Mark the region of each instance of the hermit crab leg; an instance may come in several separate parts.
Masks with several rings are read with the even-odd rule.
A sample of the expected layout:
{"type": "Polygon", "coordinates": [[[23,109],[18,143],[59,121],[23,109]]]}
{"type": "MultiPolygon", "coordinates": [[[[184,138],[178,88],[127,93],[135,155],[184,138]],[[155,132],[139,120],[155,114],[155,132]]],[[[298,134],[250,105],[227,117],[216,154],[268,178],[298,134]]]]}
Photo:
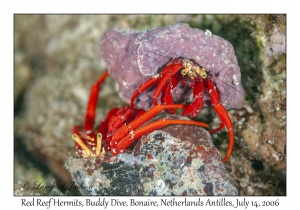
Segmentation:
{"type": "Polygon", "coordinates": [[[111,144],[111,140],[114,134],[122,125],[126,125],[132,121],[133,120],[140,117],[140,115],[145,114],[143,113],[147,112],[141,109],[133,109],[127,106],[125,106],[118,110],[118,111],[114,116],[110,117],[109,122],[107,128],[108,132],[106,132],[107,141],[106,142],[109,150],[111,144]]]}
{"type": "Polygon", "coordinates": [[[195,121],[187,120],[182,120],[166,119],[162,119],[157,121],[156,121],[146,125],[136,130],[129,133],[118,142],[114,149],[116,154],[121,151],[127,148],[136,140],[142,136],[142,135],[147,134],[157,129],[164,127],[168,125],[175,124],[183,124],[199,126],[206,127],[207,129],[208,125],[205,123],[195,121]]]}
{"type": "Polygon", "coordinates": [[[182,115],[184,116],[188,115],[191,117],[195,117],[199,112],[203,105],[204,95],[204,87],[202,78],[200,78],[196,77],[193,82],[192,87],[194,97],[194,101],[183,111],[182,115]]]}
{"type": "Polygon", "coordinates": [[[164,86],[170,78],[180,71],[183,67],[183,63],[182,58],[177,58],[169,61],[169,62],[163,70],[162,69],[161,75],[162,75],[160,80],[153,94],[153,104],[156,105],[157,105],[157,98],[158,98],[160,93],[161,93],[164,86]]]}
{"type": "Polygon", "coordinates": [[[169,61],[160,74],[157,74],[140,86],[133,94],[130,101],[130,104],[133,109],[134,105],[134,101],[135,99],[139,94],[147,89],[153,85],[158,83],[157,87],[153,95],[153,104],[157,106],[157,99],[163,88],[166,83],[167,83],[168,79],[174,75],[183,68],[183,58],[179,57],[181,58],[171,59],[169,61]]]}
{"type": "Polygon", "coordinates": [[[106,140],[107,135],[108,131],[108,128],[109,120],[117,113],[118,109],[119,108],[112,108],[114,109],[110,110],[106,117],[99,126],[98,131],[98,133],[101,133],[104,138],[103,140],[106,140]]]}
{"type": "Polygon", "coordinates": [[[104,73],[92,87],[90,93],[89,101],[87,107],[85,119],[84,125],[84,129],[87,131],[93,130],[92,129],[94,125],[96,110],[97,103],[100,86],[106,78],[108,76],[108,72],[106,70],[104,73]]]}
{"type": "Polygon", "coordinates": [[[86,111],[86,114],[84,123],[84,127],[78,126],[74,126],[73,131],[73,138],[75,142],[75,147],[77,148],[79,156],[83,155],[88,156],[94,156],[94,151],[98,145],[96,139],[95,141],[96,136],[92,131],[94,124],[96,108],[100,86],[108,75],[108,71],[105,71],[103,75],[102,75],[92,87],[90,91],[90,95],[86,111]],[[85,146],[87,145],[88,143],[89,147],[85,146]]]}
{"type": "MultiPolygon", "coordinates": [[[[164,86],[162,90],[161,100],[161,104],[173,104],[173,99],[171,93],[172,90],[177,86],[179,81],[178,74],[176,74],[169,78],[169,79],[165,85],[164,86]]],[[[165,110],[168,111],[172,114],[176,113],[175,112],[174,108],[169,110],[165,110]]]]}
{"type": "Polygon", "coordinates": [[[222,124],[226,124],[225,125],[228,131],[229,137],[229,142],[227,152],[223,160],[224,163],[229,157],[233,149],[234,141],[234,136],[231,119],[230,118],[226,110],[222,104],[220,102],[218,93],[216,89],[216,87],[212,80],[209,78],[206,80],[204,80],[205,84],[207,87],[209,91],[211,102],[212,105],[219,117],[222,122],[222,123],[220,127],[216,130],[218,130],[222,127],[224,127],[222,124]]]}
{"type": "Polygon", "coordinates": [[[140,86],[133,94],[131,98],[130,103],[131,108],[134,108],[134,101],[135,99],[139,94],[147,89],[153,85],[159,82],[161,75],[159,74],[157,74],[155,75],[140,86]]]}
{"type": "Polygon", "coordinates": [[[232,124],[230,119],[225,108],[224,108],[222,104],[220,104],[220,103],[214,106],[213,106],[215,110],[218,114],[220,116],[222,116],[221,120],[223,121],[227,128],[229,136],[229,143],[228,147],[227,152],[223,160],[224,163],[230,156],[230,155],[232,152],[234,144],[234,135],[232,127],[232,124]]]}
{"type": "Polygon", "coordinates": [[[160,105],[160,104],[153,107],[149,110],[132,121],[127,125],[125,124],[120,127],[114,134],[111,140],[110,146],[115,147],[115,146],[117,143],[119,141],[130,132],[134,132],[134,130],[143,124],[147,121],[152,118],[157,114],[163,110],[168,109],[181,109],[185,108],[185,105],[180,104],[164,105],[160,105]]]}
{"type": "MultiPolygon", "coordinates": [[[[221,124],[217,129],[209,130],[209,134],[210,132],[211,134],[219,131],[223,129],[225,125],[223,122],[223,120],[221,120],[221,124]]],[[[218,115],[220,119],[223,117],[218,115]]]]}

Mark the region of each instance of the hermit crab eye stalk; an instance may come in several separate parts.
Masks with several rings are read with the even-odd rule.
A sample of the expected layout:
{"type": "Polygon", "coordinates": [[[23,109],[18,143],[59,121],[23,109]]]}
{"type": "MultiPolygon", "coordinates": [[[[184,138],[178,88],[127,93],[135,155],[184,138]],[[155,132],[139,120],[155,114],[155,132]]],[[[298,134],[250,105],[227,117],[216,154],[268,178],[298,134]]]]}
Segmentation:
{"type": "Polygon", "coordinates": [[[184,76],[189,72],[185,69],[183,69],[181,72],[182,75],[184,76]]]}
{"type": "Polygon", "coordinates": [[[95,149],[93,146],[91,150],[87,145],[86,142],[83,141],[77,134],[73,134],[72,137],[74,141],[78,143],[81,148],[83,149],[84,153],[84,157],[91,158],[97,158],[101,156],[102,157],[104,157],[105,151],[103,147],[102,149],[102,153],[101,150],[102,139],[102,135],[103,134],[99,133],[97,135],[97,145],[95,149]]]}
{"type": "Polygon", "coordinates": [[[97,142],[96,153],[96,157],[99,157],[100,155],[101,149],[102,139],[102,135],[103,134],[99,133],[97,135],[97,142]]]}
{"type": "Polygon", "coordinates": [[[94,153],[92,151],[86,144],[77,134],[73,134],[72,137],[75,142],[79,144],[78,145],[84,150],[84,156],[88,157],[92,157],[90,156],[94,153]]]}
{"type": "Polygon", "coordinates": [[[203,79],[207,78],[207,74],[206,71],[202,71],[200,75],[203,79]]]}

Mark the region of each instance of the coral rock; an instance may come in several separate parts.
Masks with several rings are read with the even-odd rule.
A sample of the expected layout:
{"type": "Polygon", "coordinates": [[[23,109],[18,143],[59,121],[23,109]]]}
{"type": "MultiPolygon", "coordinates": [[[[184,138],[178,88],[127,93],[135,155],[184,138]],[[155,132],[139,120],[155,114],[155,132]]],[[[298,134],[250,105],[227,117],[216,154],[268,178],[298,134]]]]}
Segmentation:
{"type": "Polygon", "coordinates": [[[236,188],[233,184],[221,160],[220,154],[213,144],[209,133],[204,129],[200,127],[183,125],[173,125],[153,132],[140,138],[133,150],[112,157],[106,156],[102,160],[98,159],[89,159],[69,157],[66,166],[69,170],[76,185],[83,186],[81,193],[85,195],[237,195],[238,193],[236,188]]]}

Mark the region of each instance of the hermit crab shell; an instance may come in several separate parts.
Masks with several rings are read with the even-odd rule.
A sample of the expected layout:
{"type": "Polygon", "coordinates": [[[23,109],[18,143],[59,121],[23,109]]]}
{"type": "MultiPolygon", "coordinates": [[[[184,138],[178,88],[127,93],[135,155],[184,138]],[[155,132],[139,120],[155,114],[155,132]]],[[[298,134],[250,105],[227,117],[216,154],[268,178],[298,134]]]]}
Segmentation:
{"type": "MultiPolygon", "coordinates": [[[[182,57],[194,60],[209,71],[216,84],[220,94],[220,99],[225,108],[241,108],[243,105],[244,90],[241,84],[241,75],[240,71],[233,47],[228,41],[207,31],[203,31],[199,29],[192,28],[185,24],[176,24],[163,27],[154,28],[143,32],[131,31],[123,31],[115,29],[110,30],[103,34],[101,41],[101,46],[102,56],[107,65],[109,73],[117,80],[119,89],[119,95],[125,102],[129,102],[134,91],[147,80],[161,71],[170,58],[182,57]]],[[[173,100],[176,102],[190,102],[194,99],[189,88],[179,85],[172,91],[173,100]]],[[[152,104],[152,97],[154,89],[150,88],[139,95],[136,101],[136,105],[140,108],[148,109],[152,104]]],[[[209,101],[208,95],[204,101],[209,101]]]]}

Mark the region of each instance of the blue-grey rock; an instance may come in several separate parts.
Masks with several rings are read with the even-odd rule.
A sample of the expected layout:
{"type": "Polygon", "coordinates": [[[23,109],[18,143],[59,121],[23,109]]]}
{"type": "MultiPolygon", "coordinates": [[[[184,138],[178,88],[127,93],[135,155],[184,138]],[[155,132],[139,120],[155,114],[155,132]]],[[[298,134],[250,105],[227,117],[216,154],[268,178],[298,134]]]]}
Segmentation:
{"type": "Polygon", "coordinates": [[[84,186],[87,188],[81,190],[82,195],[237,195],[238,191],[232,182],[221,160],[220,154],[216,147],[213,145],[210,134],[204,129],[196,126],[180,125],[172,125],[143,136],[130,150],[115,156],[109,156],[109,152],[103,159],[96,159],[92,158],[88,159],[69,157],[66,163],[66,166],[70,172],[73,180],[78,186],[84,186]]]}

